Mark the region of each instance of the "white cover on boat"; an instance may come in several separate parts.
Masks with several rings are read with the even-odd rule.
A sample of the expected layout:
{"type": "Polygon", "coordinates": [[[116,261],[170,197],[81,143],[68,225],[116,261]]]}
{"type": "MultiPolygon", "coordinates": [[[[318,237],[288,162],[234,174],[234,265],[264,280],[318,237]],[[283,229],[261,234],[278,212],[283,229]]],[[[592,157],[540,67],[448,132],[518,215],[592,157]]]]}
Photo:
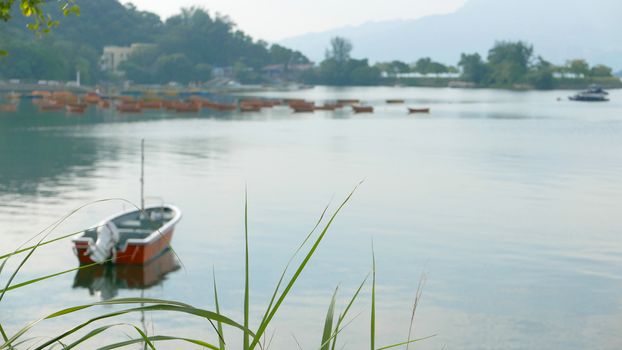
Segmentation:
{"type": "Polygon", "coordinates": [[[112,221],[109,221],[97,228],[97,239],[94,245],[89,245],[89,257],[95,262],[102,263],[109,259],[113,255],[113,251],[116,245],[119,241],[119,232],[116,226],[112,221]]]}

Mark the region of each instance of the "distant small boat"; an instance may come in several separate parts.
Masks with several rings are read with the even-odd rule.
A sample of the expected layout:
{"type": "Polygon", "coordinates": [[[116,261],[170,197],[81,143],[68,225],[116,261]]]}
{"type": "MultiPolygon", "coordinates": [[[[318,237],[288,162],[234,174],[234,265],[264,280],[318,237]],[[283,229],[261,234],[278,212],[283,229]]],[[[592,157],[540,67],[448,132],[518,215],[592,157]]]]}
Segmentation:
{"type": "Polygon", "coordinates": [[[43,100],[43,102],[39,103],[39,110],[42,111],[55,111],[63,109],[65,106],[65,104],[59,101],[53,100],[43,100]]]}
{"type": "Polygon", "coordinates": [[[211,107],[209,108],[211,108],[218,111],[234,111],[237,109],[237,105],[233,104],[229,104],[213,103],[211,107]]]}
{"type": "Polygon", "coordinates": [[[182,215],[180,209],[172,205],[167,204],[145,207],[143,194],[144,140],[141,146],[141,209],[133,209],[116,214],[98,223],[94,228],[87,230],[81,235],[73,240],[75,253],[81,264],[102,263],[110,262],[116,264],[144,264],[163,254],[170,246],[175,226],[180,220],[182,215]]]}
{"type": "Polygon", "coordinates": [[[257,106],[261,108],[271,108],[275,106],[276,104],[277,103],[271,100],[243,100],[239,103],[249,106],[257,106]]]}
{"type": "Polygon", "coordinates": [[[315,106],[315,110],[333,111],[341,107],[341,106],[337,104],[332,104],[326,103],[323,105],[319,105],[315,106]]]}
{"type": "Polygon", "coordinates": [[[99,101],[98,106],[100,108],[104,109],[108,109],[110,106],[110,102],[102,99],[102,100],[99,101]]]}
{"type": "Polygon", "coordinates": [[[389,99],[385,101],[387,102],[385,103],[390,104],[401,104],[405,102],[403,99],[389,99]]]}
{"type": "Polygon", "coordinates": [[[101,99],[100,95],[94,92],[88,92],[82,99],[85,103],[92,104],[98,104],[101,99]]]}
{"type": "Polygon", "coordinates": [[[129,102],[125,102],[123,103],[122,103],[116,107],[117,111],[124,113],[141,113],[142,109],[139,103],[129,102]]]}
{"type": "Polygon", "coordinates": [[[316,107],[311,103],[312,104],[303,104],[291,105],[292,110],[293,108],[294,113],[311,113],[315,111],[316,107]]]}
{"type": "Polygon", "coordinates": [[[8,104],[0,104],[0,112],[16,112],[17,110],[17,104],[10,103],[8,104]]]}
{"type": "Polygon", "coordinates": [[[237,109],[237,105],[233,104],[226,104],[218,103],[207,100],[202,100],[201,102],[201,106],[205,108],[206,108],[219,111],[233,111],[237,109]]]}
{"type": "Polygon", "coordinates": [[[360,103],[360,100],[358,99],[338,99],[337,102],[339,104],[345,105],[348,104],[356,104],[360,103]]]}
{"type": "Polygon", "coordinates": [[[66,110],[71,113],[84,113],[86,109],[89,106],[85,103],[71,103],[66,105],[66,110]]]}
{"type": "Polygon", "coordinates": [[[139,102],[142,109],[161,109],[162,107],[162,101],[158,100],[144,100],[139,102]]]}
{"type": "Polygon", "coordinates": [[[261,111],[261,107],[256,105],[254,105],[240,104],[240,112],[257,112],[261,111]]]}
{"type": "Polygon", "coordinates": [[[430,108],[408,108],[408,112],[411,114],[420,113],[430,113],[430,108]]]}
{"type": "Polygon", "coordinates": [[[372,113],[374,112],[374,108],[371,106],[357,106],[353,105],[352,108],[355,114],[356,113],[372,113]]]}
{"type": "Polygon", "coordinates": [[[607,97],[608,93],[601,87],[597,85],[591,85],[587,90],[580,92],[573,96],[569,96],[569,100],[573,101],[590,102],[606,102],[610,100],[607,97]]]}
{"type": "Polygon", "coordinates": [[[180,103],[182,102],[176,104],[175,107],[175,111],[179,113],[195,113],[200,111],[200,103],[196,103],[192,101],[184,103],[180,103]]]}

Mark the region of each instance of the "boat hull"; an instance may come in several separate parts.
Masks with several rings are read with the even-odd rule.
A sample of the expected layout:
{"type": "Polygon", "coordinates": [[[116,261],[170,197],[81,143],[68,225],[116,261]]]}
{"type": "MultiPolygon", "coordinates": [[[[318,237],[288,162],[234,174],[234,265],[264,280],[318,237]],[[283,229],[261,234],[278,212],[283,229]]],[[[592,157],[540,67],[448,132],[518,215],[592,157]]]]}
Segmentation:
{"type": "MultiPolygon", "coordinates": [[[[115,264],[128,265],[141,265],[147,263],[161,255],[165,250],[169,248],[174,232],[174,226],[167,231],[162,233],[162,237],[156,241],[148,244],[142,244],[128,243],[125,250],[116,252],[112,262],[115,264]]],[[[96,263],[88,256],[88,244],[79,243],[75,243],[76,254],[81,265],[96,263]]]]}
{"type": "MultiPolygon", "coordinates": [[[[163,206],[166,208],[174,211],[174,217],[158,229],[154,230],[149,236],[143,239],[128,239],[112,253],[111,263],[122,265],[142,265],[149,262],[158,257],[165,251],[169,249],[177,222],[181,219],[181,213],[178,208],[171,206],[163,206]]],[[[95,238],[84,235],[73,240],[74,251],[81,265],[96,263],[91,258],[89,254],[89,246],[94,243],[95,238]]],[[[129,211],[106,220],[97,226],[103,225],[106,221],[111,221],[115,218],[130,214],[138,211],[129,211]]]]}

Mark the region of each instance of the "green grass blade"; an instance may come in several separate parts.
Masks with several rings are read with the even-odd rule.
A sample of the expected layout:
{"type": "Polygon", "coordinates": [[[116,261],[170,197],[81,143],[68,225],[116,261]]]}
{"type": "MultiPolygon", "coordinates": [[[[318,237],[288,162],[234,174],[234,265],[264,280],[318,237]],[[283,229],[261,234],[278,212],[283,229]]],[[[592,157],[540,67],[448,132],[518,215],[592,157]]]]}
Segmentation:
{"type": "MultiPolygon", "coordinates": [[[[48,275],[12,285],[8,289],[4,289],[0,290],[2,292],[14,290],[20,288],[42,281],[79,270],[91,267],[100,264],[98,263],[91,263],[93,264],[82,265],[78,267],[70,269],[56,273],[48,275]]],[[[112,261],[110,259],[106,261],[112,261]]]]}
{"type": "Polygon", "coordinates": [[[338,290],[338,286],[332,295],[331,302],[328,309],[325,321],[320,350],[329,350],[330,342],[329,340],[332,334],[334,313],[336,297],[338,290]]]}
{"type": "MultiPolygon", "coordinates": [[[[151,336],[146,338],[152,342],[164,341],[179,340],[214,350],[219,350],[219,348],[213,345],[203,341],[195,339],[179,337],[160,335],[155,336],[151,336]]],[[[119,348],[143,342],[144,341],[143,337],[126,341],[121,342],[112,344],[102,347],[98,348],[98,350],[110,350],[119,348]]]]}
{"type": "MultiPolygon", "coordinates": [[[[250,297],[249,284],[249,259],[248,236],[248,192],[246,187],[245,192],[244,221],[245,223],[245,280],[244,303],[244,328],[248,329],[249,321],[249,301],[250,297]]],[[[243,333],[243,349],[248,350],[250,341],[247,333],[243,333]]]]}
{"type": "Polygon", "coordinates": [[[168,300],[145,298],[121,298],[117,299],[109,300],[67,308],[53,313],[30,323],[21,329],[7,340],[4,344],[0,345],[0,349],[5,349],[43,320],[51,319],[67,315],[82,310],[96,306],[109,305],[142,304],[156,304],[154,305],[122,310],[94,318],[57,337],[46,345],[47,346],[69,335],[95,321],[134,312],[147,311],[168,311],[185,313],[208,319],[222,322],[224,324],[237,328],[254,336],[252,332],[241,325],[230,319],[217,313],[205,310],[195,308],[187,304],[168,300]]]}
{"type": "Polygon", "coordinates": [[[371,313],[370,336],[370,340],[371,350],[375,350],[375,296],[376,274],[376,269],[375,254],[374,250],[373,241],[372,242],[372,280],[371,313]]]}
{"type": "Polygon", "coordinates": [[[172,305],[157,304],[155,305],[138,307],[129,309],[122,310],[98,316],[90,319],[57,336],[35,349],[37,350],[41,350],[54,343],[67,337],[94,322],[105,319],[124,315],[129,313],[142,312],[165,311],[169,311],[189,314],[212,320],[220,320],[224,323],[238,328],[246,332],[247,331],[244,327],[229,319],[223,316],[210,311],[200,309],[176,306],[172,305]]]}
{"type": "Polygon", "coordinates": [[[358,315],[351,320],[342,327],[340,328],[335,328],[335,332],[327,339],[327,341],[322,344],[321,343],[321,347],[328,345],[333,339],[337,337],[338,333],[339,334],[353,322],[358,316],[358,315]]]}
{"type": "Polygon", "coordinates": [[[150,349],[155,350],[155,346],[153,344],[148,338],[146,334],[139,328],[131,324],[123,323],[119,323],[117,324],[113,324],[100,327],[93,330],[88,333],[79,339],[69,345],[63,346],[63,350],[69,350],[81,344],[87,340],[92,338],[102,333],[111,328],[119,326],[127,326],[131,327],[138,332],[142,339],[150,349]]]}
{"type": "Polygon", "coordinates": [[[3,339],[5,343],[8,341],[8,338],[1,324],[0,325],[0,334],[1,334],[3,339]]]}
{"type": "Polygon", "coordinates": [[[309,232],[303,241],[298,247],[292,256],[291,256],[282,273],[277,284],[265,313],[260,324],[263,323],[268,316],[270,312],[279,290],[282,283],[291,263],[313,234],[322,221],[329,207],[327,204],[312,230],[309,232]]]}
{"type": "MultiPolygon", "coordinates": [[[[339,318],[335,327],[336,331],[340,329],[341,322],[342,323],[351,307],[357,298],[364,285],[369,277],[369,273],[360,285],[351,299],[347,306],[341,314],[339,318]]],[[[337,337],[337,332],[333,338],[331,350],[335,350],[337,337]]]]}
{"type": "Polygon", "coordinates": [[[254,349],[257,345],[261,336],[265,331],[268,325],[278,310],[280,306],[293,287],[298,278],[315,252],[337,215],[350,199],[361,184],[360,182],[341,204],[337,209],[328,222],[299,266],[291,278],[266,319],[259,325],[256,336],[250,346],[250,350],[254,349]]]}
{"type": "MultiPolygon", "coordinates": [[[[416,292],[412,310],[409,328],[407,341],[410,341],[411,339],[415,316],[418,304],[420,302],[426,277],[425,273],[422,273],[418,285],[416,292]]],[[[406,350],[410,349],[409,348],[410,343],[406,343],[406,350]]]]}
{"type": "Polygon", "coordinates": [[[433,335],[426,337],[408,341],[403,342],[386,346],[376,349],[374,350],[384,350],[401,346],[428,339],[436,336],[437,335],[433,335]]]}
{"type": "MultiPolygon", "coordinates": [[[[219,350],[225,350],[225,346],[224,335],[222,326],[222,322],[218,321],[217,323],[217,327],[219,338],[219,350]]],[[[216,313],[220,314],[220,310],[219,305],[217,289],[215,273],[214,268],[213,270],[213,278],[214,294],[216,313]]]]}

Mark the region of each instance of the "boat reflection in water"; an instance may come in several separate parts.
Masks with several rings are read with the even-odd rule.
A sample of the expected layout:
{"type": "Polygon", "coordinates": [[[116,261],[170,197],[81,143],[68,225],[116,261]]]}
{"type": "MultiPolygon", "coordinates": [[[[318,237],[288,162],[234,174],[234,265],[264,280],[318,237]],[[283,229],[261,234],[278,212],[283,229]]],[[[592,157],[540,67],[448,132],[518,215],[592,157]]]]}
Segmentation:
{"type": "Polygon", "coordinates": [[[145,290],[161,284],[165,280],[167,275],[175,271],[179,270],[180,266],[175,255],[171,249],[167,249],[162,255],[144,265],[119,265],[113,264],[97,265],[78,270],[74,279],[73,288],[87,288],[91,295],[99,295],[102,300],[107,300],[116,297],[121,289],[133,290],[145,290]]]}

